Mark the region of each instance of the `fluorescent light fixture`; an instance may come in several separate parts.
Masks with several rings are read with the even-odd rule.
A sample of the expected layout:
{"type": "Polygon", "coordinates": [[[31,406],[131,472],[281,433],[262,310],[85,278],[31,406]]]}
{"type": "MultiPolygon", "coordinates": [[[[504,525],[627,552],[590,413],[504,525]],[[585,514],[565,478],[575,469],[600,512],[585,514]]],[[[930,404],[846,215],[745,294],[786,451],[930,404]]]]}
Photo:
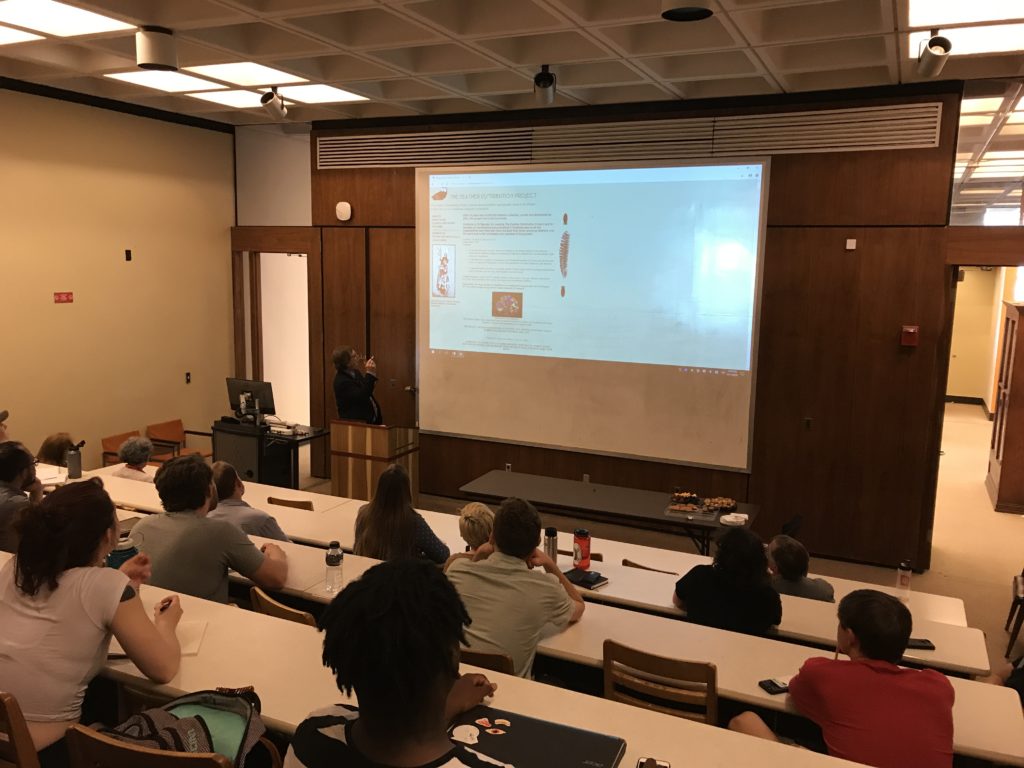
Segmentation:
{"type": "Polygon", "coordinates": [[[1021,197],[1022,195],[1022,189],[1018,188],[1011,191],[1008,194],[1009,197],[1021,197]]]}
{"type": "Polygon", "coordinates": [[[1013,0],[910,0],[909,9],[909,23],[911,28],[922,27],[933,28],[975,23],[1024,19],[1024,6],[1013,0]]]}
{"type": "MultiPolygon", "coordinates": [[[[983,224],[987,226],[1015,226],[1020,224],[1020,215],[1016,209],[998,208],[991,207],[986,210],[983,221],[983,224]]],[[[1018,271],[1018,276],[1022,273],[1018,271]]]]}
{"type": "MultiPolygon", "coordinates": [[[[1024,24],[1018,23],[939,30],[952,41],[951,57],[980,54],[1016,52],[1024,50],[1024,24]]],[[[908,54],[909,58],[916,59],[923,40],[927,41],[931,36],[930,31],[912,32],[909,37],[908,54]]]]}
{"type": "Polygon", "coordinates": [[[65,37],[134,29],[134,25],[124,23],[100,14],[74,7],[52,0],[3,0],[0,4],[0,21],[55,36],[65,37]]]}
{"type": "Polygon", "coordinates": [[[1013,180],[1024,176],[1024,168],[1019,169],[1002,171],[975,171],[972,175],[972,179],[980,180],[989,179],[1008,179],[1013,180]]]}
{"type": "Polygon", "coordinates": [[[1011,112],[1006,122],[1013,123],[1024,123],[1024,112],[1021,111],[1011,112]]]}
{"type": "Polygon", "coordinates": [[[241,62],[223,64],[186,67],[188,71],[207,77],[235,84],[241,86],[265,86],[292,83],[306,83],[307,79],[265,66],[250,62],[241,62]]]}
{"type": "Polygon", "coordinates": [[[960,126],[974,126],[987,125],[992,122],[993,116],[991,115],[961,115],[959,122],[960,126]]]}
{"type": "Polygon", "coordinates": [[[0,45],[12,44],[36,40],[44,39],[42,36],[19,30],[8,27],[0,26],[0,45]]]}
{"type": "Polygon", "coordinates": [[[968,114],[991,113],[998,112],[1001,108],[1004,100],[1001,96],[991,98],[975,98],[963,100],[961,104],[961,114],[968,114]]]}
{"type": "Polygon", "coordinates": [[[109,73],[104,76],[126,82],[167,92],[178,93],[189,91],[223,89],[224,86],[199,78],[172,71],[140,70],[120,73],[109,73]]]}
{"type": "Polygon", "coordinates": [[[261,107],[260,94],[246,90],[226,90],[201,93],[187,93],[188,96],[235,108],[256,108],[261,107]]]}
{"type": "Polygon", "coordinates": [[[982,160],[985,161],[1015,159],[1020,159],[1024,160],[1024,151],[1008,150],[991,150],[984,153],[982,160]]]}
{"type": "Polygon", "coordinates": [[[335,103],[359,101],[366,101],[367,98],[335,87],[321,84],[313,84],[309,85],[287,86],[278,88],[278,93],[284,98],[305,104],[335,103]]]}
{"type": "Polygon", "coordinates": [[[999,130],[999,136],[1020,135],[1024,134],[1024,124],[1006,124],[999,130]]]}
{"type": "Polygon", "coordinates": [[[962,195],[966,194],[971,195],[987,195],[1002,194],[1005,190],[1001,186],[996,188],[984,188],[964,189],[959,192],[962,195]]]}

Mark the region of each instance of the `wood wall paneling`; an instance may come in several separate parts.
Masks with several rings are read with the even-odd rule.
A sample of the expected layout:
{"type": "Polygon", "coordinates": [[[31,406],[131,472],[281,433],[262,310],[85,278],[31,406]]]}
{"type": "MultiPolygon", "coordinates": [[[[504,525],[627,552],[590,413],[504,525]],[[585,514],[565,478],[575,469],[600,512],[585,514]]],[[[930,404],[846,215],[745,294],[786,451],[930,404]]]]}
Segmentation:
{"type": "Polygon", "coordinates": [[[416,268],[415,230],[408,228],[373,228],[368,230],[369,254],[369,351],[378,358],[378,382],[375,391],[386,424],[393,426],[414,426],[417,422],[416,393],[405,388],[416,386],[415,286],[416,268]]]}
{"type": "Polygon", "coordinates": [[[241,227],[233,227],[231,231],[232,251],[258,251],[270,253],[310,253],[320,248],[320,239],[319,230],[315,227],[285,226],[245,226],[241,227]]]}
{"type": "Polygon", "coordinates": [[[415,168],[366,168],[317,171],[314,161],[312,182],[313,224],[323,226],[376,227],[415,226],[415,205],[414,194],[415,168]],[[352,207],[352,219],[348,222],[339,222],[336,217],[335,208],[338,201],[348,201],[352,207]]]}
{"type": "Polygon", "coordinates": [[[955,226],[947,228],[945,254],[947,263],[953,265],[1018,266],[1024,263],[1024,227],[955,226]]]}
{"type": "Polygon", "coordinates": [[[323,393],[322,401],[327,423],[338,416],[333,390],[334,369],[332,358],[334,347],[349,345],[364,353],[367,348],[367,314],[366,231],[361,228],[324,228],[323,233],[323,345],[321,350],[323,393]]]}
{"type": "Polygon", "coordinates": [[[234,377],[239,378],[246,378],[246,356],[245,333],[244,300],[245,285],[243,264],[244,252],[235,250],[232,254],[231,268],[232,274],[233,335],[234,377]]]}
{"type": "MultiPolygon", "coordinates": [[[[317,229],[315,246],[307,255],[307,275],[309,339],[310,385],[310,425],[324,427],[329,425],[329,417],[325,407],[324,384],[325,380],[324,335],[323,261],[322,254],[321,230],[317,229]]],[[[310,444],[311,456],[311,475],[318,477],[330,477],[329,450],[324,440],[315,440],[310,444]]]]}

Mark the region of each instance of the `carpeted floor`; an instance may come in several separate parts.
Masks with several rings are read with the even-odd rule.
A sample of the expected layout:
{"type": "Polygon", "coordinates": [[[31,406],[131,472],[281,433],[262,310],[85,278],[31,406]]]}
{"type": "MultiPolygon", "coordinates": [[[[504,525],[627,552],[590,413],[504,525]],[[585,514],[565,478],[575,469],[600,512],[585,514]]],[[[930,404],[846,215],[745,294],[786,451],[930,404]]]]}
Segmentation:
{"type": "MultiPolygon", "coordinates": [[[[1008,636],[1003,627],[1009,605],[1012,576],[1024,567],[1024,551],[1017,548],[1024,537],[1024,516],[994,512],[984,485],[987,469],[991,425],[980,406],[947,403],[933,539],[932,567],[927,573],[914,575],[913,589],[958,597],[965,601],[968,624],[985,632],[991,661],[996,664],[1004,655],[1008,636]]],[[[683,538],[616,525],[545,514],[545,523],[567,531],[582,524],[597,539],[605,538],[695,553],[693,545],[683,538]]],[[[814,557],[810,568],[815,573],[888,585],[896,578],[893,570],[814,557]]],[[[421,494],[420,508],[453,513],[464,501],[421,494]]],[[[308,490],[330,493],[329,483],[303,483],[308,490]]],[[[1015,652],[1024,653],[1024,632],[1015,652]]]]}

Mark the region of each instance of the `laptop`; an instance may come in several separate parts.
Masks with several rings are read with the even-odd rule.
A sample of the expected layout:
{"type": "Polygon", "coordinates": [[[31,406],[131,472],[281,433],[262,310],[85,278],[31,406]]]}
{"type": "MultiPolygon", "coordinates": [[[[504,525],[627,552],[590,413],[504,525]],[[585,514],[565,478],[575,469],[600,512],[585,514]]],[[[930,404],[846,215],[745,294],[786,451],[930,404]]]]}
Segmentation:
{"type": "Polygon", "coordinates": [[[449,735],[453,741],[507,768],[616,768],[624,755],[626,744],[622,738],[571,727],[479,705],[457,718],[449,729],[449,735]]]}

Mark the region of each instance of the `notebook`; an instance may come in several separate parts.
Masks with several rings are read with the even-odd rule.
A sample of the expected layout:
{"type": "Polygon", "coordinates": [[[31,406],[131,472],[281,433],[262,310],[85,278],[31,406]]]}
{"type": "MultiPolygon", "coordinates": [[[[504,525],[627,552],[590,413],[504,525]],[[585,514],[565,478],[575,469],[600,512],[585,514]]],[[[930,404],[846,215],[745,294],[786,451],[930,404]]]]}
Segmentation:
{"type": "Polygon", "coordinates": [[[580,588],[591,590],[595,590],[604,586],[608,583],[608,579],[596,571],[584,570],[574,568],[564,573],[567,579],[574,585],[580,588]]]}
{"type": "MultiPolygon", "coordinates": [[[[180,621],[176,629],[176,633],[181,649],[181,656],[194,656],[198,654],[208,625],[208,621],[180,621]]],[[[127,655],[116,638],[112,637],[108,651],[108,658],[127,658],[127,655]]]]}
{"type": "Polygon", "coordinates": [[[626,742],[618,737],[575,728],[483,706],[479,706],[458,717],[449,729],[451,739],[467,748],[508,768],[614,768],[618,766],[625,752],[626,742]]]}

